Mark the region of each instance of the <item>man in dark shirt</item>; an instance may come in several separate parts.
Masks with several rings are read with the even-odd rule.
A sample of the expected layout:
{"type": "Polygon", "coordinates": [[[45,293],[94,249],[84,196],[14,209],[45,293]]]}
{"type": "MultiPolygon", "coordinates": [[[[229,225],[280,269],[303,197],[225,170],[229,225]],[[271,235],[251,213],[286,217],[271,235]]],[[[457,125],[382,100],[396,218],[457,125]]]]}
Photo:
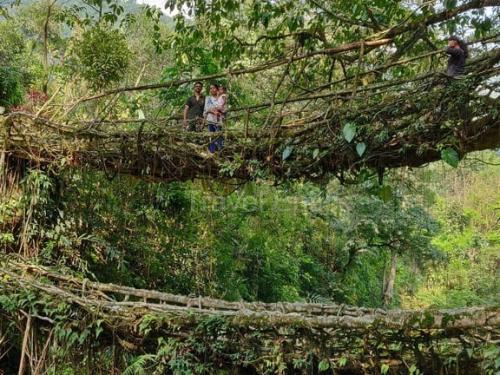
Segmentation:
{"type": "Polygon", "coordinates": [[[459,38],[455,36],[450,36],[448,39],[448,47],[446,51],[450,56],[448,61],[447,74],[449,76],[454,77],[465,74],[465,62],[468,55],[467,46],[464,41],[459,38]]]}
{"type": "Polygon", "coordinates": [[[194,87],[194,95],[188,98],[185,104],[183,116],[183,125],[186,130],[192,131],[201,130],[203,123],[203,115],[205,102],[205,98],[202,93],[203,84],[200,82],[195,82],[194,87]]]}

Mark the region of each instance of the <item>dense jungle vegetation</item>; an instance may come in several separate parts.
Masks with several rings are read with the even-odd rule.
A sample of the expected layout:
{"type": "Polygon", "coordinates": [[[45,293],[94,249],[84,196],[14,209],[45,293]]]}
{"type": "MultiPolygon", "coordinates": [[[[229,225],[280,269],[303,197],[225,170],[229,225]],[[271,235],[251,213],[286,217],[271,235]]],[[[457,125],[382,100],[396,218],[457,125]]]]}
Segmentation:
{"type": "MultiPolygon", "coordinates": [[[[64,157],[49,166],[1,160],[0,257],[23,259],[80,278],[195,297],[202,296],[234,301],[333,303],[384,309],[453,308],[500,305],[500,152],[494,149],[461,156],[448,143],[439,150],[442,160],[419,168],[404,167],[390,170],[358,169],[314,179],[275,179],[258,166],[251,182],[231,178],[235,166],[228,162],[224,179],[199,178],[188,181],[161,181],[86,167],[72,168],[72,161],[64,157]]],[[[170,15],[132,0],[10,1],[0,1],[0,104],[4,117],[13,112],[42,113],[47,102],[52,106],[47,118],[59,117],[69,103],[114,88],[205,76],[285,57],[291,51],[305,53],[358,40],[418,15],[431,16],[447,8],[451,12],[468,1],[301,1],[165,0],[170,15]]],[[[48,374],[117,373],[230,374],[210,365],[211,359],[195,360],[190,349],[159,341],[157,356],[125,354],[115,361],[115,353],[103,351],[78,363],[72,348],[83,344],[90,352],[100,333],[100,321],[89,323],[73,337],[67,322],[81,320],[68,305],[58,304],[43,313],[58,324],[58,340],[50,347],[45,364],[20,370],[23,359],[23,330],[26,311],[40,315],[42,300],[37,294],[22,290],[9,294],[0,288],[0,375],[18,373],[48,374]]],[[[495,36],[494,47],[498,47],[498,3],[491,1],[437,25],[394,36],[394,45],[377,54],[367,51],[316,60],[313,64],[285,65],[277,71],[236,78],[230,75],[219,80],[228,87],[231,107],[243,107],[271,101],[270,110],[261,112],[256,122],[266,127],[275,102],[290,95],[289,88],[307,93],[328,77],[330,82],[352,75],[362,88],[389,73],[358,75],[362,69],[444,48],[447,35],[458,34],[471,41],[495,36]]],[[[104,102],[89,102],[69,116],[87,121],[111,113],[113,118],[180,118],[185,101],[192,93],[192,82],[154,91],[139,91],[104,102]]],[[[445,69],[446,59],[437,53],[414,64],[395,67],[391,78],[411,79],[423,72],[445,69]]],[[[490,340],[481,349],[480,373],[497,374],[500,369],[498,341],[490,340]]],[[[377,362],[376,369],[365,368],[366,373],[428,373],[411,362],[402,371],[377,362]]],[[[278,365],[278,354],[256,370],[261,373],[293,373],[278,365]]],[[[303,373],[336,373],[333,364],[322,361],[303,373]]],[[[354,139],[359,157],[365,152],[366,144],[356,140],[352,126],[342,129],[345,139],[354,139]]],[[[292,154],[293,145],[278,150],[284,161],[292,154]]],[[[473,53],[489,52],[488,45],[470,46],[473,53]]],[[[297,359],[296,369],[309,369],[297,359]]],[[[243,127],[242,123],[228,123],[228,127],[243,127]]],[[[310,149],[316,159],[320,150],[310,149]]],[[[131,129],[138,124],[120,124],[131,129]]],[[[336,364],[348,362],[343,356],[336,364]]]]}
{"type": "Polygon", "coordinates": [[[398,171],[389,176],[381,187],[371,179],[354,186],[345,187],[334,181],[322,186],[301,182],[276,187],[266,184],[248,184],[237,189],[212,182],[174,183],[150,183],[124,177],[110,180],[104,174],[93,171],[70,172],[55,179],[42,171],[31,171],[24,179],[20,189],[2,202],[2,247],[5,252],[19,251],[44,263],[66,267],[102,281],[183,294],[210,296],[239,301],[334,301],[369,307],[456,307],[498,303],[498,220],[500,171],[498,167],[499,157],[493,152],[476,154],[457,169],[439,164],[417,171],[398,171]],[[15,233],[11,230],[13,223],[18,223],[15,233]]]}

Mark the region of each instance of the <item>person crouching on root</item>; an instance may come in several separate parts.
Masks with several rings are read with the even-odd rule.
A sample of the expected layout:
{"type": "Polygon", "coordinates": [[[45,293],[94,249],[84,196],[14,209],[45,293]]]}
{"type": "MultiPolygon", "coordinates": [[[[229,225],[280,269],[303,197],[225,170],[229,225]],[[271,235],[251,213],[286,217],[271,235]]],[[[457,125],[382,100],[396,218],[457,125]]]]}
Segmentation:
{"type": "MultiPolygon", "coordinates": [[[[222,123],[220,113],[220,103],[219,99],[218,94],[219,87],[217,83],[211,83],[210,87],[209,96],[205,97],[204,116],[205,120],[208,126],[209,132],[222,132],[222,123]]],[[[223,139],[221,135],[210,141],[209,147],[209,151],[213,153],[223,148],[223,139]]]]}
{"type": "Polygon", "coordinates": [[[445,51],[446,53],[450,55],[448,62],[447,70],[446,74],[450,77],[456,77],[465,74],[465,62],[468,56],[468,49],[466,43],[461,39],[456,36],[450,36],[448,39],[448,46],[445,51]]]}

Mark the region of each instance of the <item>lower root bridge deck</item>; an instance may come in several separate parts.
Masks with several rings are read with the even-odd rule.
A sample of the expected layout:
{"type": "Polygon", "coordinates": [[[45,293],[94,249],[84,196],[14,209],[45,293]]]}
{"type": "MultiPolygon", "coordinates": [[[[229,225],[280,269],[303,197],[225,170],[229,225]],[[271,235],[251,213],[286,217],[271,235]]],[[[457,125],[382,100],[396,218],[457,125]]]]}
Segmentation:
{"type": "MultiPolygon", "coordinates": [[[[19,327],[24,327],[29,340],[54,340],[53,331],[62,329],[79,335],[97,324],[100,332],[97,337],[93,337],[91,347],[99,353],[105,348],[118,347],[123,352],[147,355],[153,367],[160,368],[176,358],[185,357],[192,366],[208,366],[212,368],[238,368],[264,373],[266,368],[275,370],[279,367],[299,372],[300,368],[318,362],[346,373],[374,373],[384,366],[406,373],[412,364],[426,373],[437,373],[448,366],[460,364],[459,373],[481,373],[483,352],[500,339],[500,309],[496,307],[477,307],[443,310],[388,310],[361,308],[337,304],[232,302],[202,297],[189,297],[149,290],[136,289],[118,285],[98,283],[58,274],[50,270],[6,258],[0,264],[0,290],[3,294],[18,295],[20,305],[15,309],[0,308],[0,315],[17,322],[19,327]],[[37,336],[30,335],[29,330],[36,330],[37,336]],[[64,320],[59,314],[67,314],[64,320]]],[[[76,355],[83,362],[88,361],[86,351],[77,349],[89,346],[85,338],[81,343],[73,343],[76,355]]]]}

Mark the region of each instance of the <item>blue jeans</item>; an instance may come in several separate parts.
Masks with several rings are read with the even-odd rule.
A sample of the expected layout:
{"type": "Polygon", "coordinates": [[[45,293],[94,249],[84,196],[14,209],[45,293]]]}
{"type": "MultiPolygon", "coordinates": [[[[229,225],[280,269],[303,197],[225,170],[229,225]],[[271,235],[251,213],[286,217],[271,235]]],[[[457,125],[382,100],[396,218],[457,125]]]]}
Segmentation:
{"type": "MultiPolygon", "coordinates": [[[[209,150],[212,154],[216,151],[222,150],[224,146],[224,140],[222,136],[220,136],[215,139],[209,144],[209,150]]],[[[219,125],[214,123],[208,123],[208,128],[209,132],[221,132],[223,128],[219,125]]]]}

